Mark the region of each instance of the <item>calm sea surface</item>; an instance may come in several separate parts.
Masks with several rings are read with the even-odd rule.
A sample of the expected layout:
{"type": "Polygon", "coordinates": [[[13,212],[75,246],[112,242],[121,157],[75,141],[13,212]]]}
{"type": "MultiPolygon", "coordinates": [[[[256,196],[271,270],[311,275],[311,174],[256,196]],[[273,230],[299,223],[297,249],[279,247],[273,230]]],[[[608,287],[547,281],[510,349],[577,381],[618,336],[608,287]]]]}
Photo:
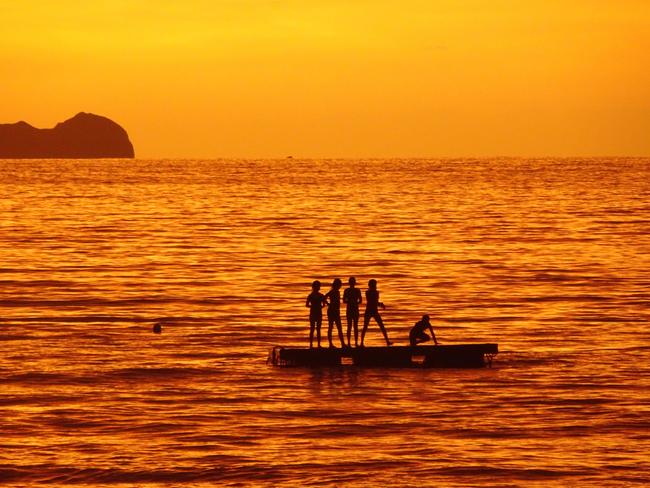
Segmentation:
{"type": "MultiPolygon", "coordinates": [[[[0,485],[236,486],[638,486],[650,482],[650,159],[536,160],[491,160],[71,161],[0,161],[0,485]],[[387,309],[383,314],[391,339],[406,344],[409,327],[424,313],[430,313],[441,343],[498,342],[501,350],[491,370],[281,369],[264,364],[272,345],[306,345],[308,336],[306,297],[315,278],[327,283],[354,275],[364,289],[368,279],[376,278],[387,309]],[[155,322],[164,323],[161,336],[150,332],[155,322]]],[[[383,344],[379,330],[371,324],[366,344],[383,344]]]]}

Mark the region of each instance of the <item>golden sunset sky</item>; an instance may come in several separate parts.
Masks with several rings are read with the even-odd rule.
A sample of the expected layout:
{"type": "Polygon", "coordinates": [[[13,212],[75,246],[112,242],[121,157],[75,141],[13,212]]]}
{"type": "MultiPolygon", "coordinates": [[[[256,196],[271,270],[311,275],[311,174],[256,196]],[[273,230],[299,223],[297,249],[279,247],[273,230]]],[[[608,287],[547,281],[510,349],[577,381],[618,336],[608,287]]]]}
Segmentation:
{"type": "Polygon", "coordinates": [[[50,127],[82,110],[108,116],[128,129],[138,157],[375,157],[650,155],[650,2],[646,0],[275,0],[224,0],[0,1],[0,122],[27,121],[38,127],[50,127]]]}

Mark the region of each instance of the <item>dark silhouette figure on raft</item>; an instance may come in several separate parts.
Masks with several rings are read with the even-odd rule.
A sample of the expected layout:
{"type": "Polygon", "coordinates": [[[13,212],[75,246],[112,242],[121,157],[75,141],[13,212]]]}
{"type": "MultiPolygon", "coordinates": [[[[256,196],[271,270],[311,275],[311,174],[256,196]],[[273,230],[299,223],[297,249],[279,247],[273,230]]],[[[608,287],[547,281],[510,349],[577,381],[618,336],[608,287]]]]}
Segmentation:
{"type": "Polygon", "coordinates": [[[345,347],[345,341],[343,336],[340,312],[340,304],[341,300],[340,289],[342,285],[342,281],[337,277],[333,282],[330,291],[325,295],[328,307],[327,313],[328,319],[328,337],[329,347],[333,347],[332,338],[333,325],[336,324],[341,345],[341,347],[345,347]]]}
{"type": "Polygon", "coordinates": [[[437,340],[428,315],[423,315],[422,319],[415,324],[411,330],[409,334],[409,341],[411,346],[413,347],[421,343],[427,342],[431,339],[433,339],[435,345],[439,345],[437,340]],[[427,328],[430,330],[431,336],[430,338],[425,332],[427,328]]]}
{"type": "Polygon", "coordinates": [[[309,321],[310,325],[310,348],[313,348],[314,331],[316,331],[318,348],[321,348],[321,336],[322,314],[322,309],[326,303],[326,299],[324,295],[319,292],[321,285],[320,281],[317,280],[312,283],[312,291],[308,296],[306,302],[306,307],[310,309],[309,321]]]}
{"type": "Polygon", "coordinates": [[[378,324],[388,346],[392,345],[392,343],[389,339],[381,317],[378,310],[379,307],[385,310],[385,305],[379,301],[379,292],[377,289],[377,280],[371,279],[368,284],[368,290],[366,290],[366,309],[364,315],[364,323],[361,337],[360,346],[363,347],[365,335],[371,318],[374,318],[377,323],[378,324]]]}
{"type": "Polygon", "coordinates": [[[346,305],[347,333],[347,343],[348,347],[351,347],[351,330],[353,326],[354,328],[355,347],[358,347],[358,326],[360,313],[359,312],[359,307],[362,302],[362,297],[361,290],[355,287],[356,283],[356,279],[354,277],[350,277],[348,281],[350,286],[344,291],[343,300],[346,305]]]}

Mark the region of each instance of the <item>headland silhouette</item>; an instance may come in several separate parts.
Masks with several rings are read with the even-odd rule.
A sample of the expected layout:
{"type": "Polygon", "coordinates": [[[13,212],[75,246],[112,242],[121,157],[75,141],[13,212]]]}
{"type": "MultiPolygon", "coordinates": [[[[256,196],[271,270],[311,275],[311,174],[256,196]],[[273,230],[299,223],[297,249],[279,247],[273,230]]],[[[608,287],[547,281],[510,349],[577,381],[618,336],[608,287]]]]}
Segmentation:
{"type": "Polygon", "coordinates": [[[133,158],[135,155],[133,146],[126,131],[120,125],[105,117],[89,113],[80,112],[73,117],[49,129],[38,129],[23,121],[12,124],[0,124],[0,158],[9,159],[55,158],[85,159],[90,158],[133,158]]]}

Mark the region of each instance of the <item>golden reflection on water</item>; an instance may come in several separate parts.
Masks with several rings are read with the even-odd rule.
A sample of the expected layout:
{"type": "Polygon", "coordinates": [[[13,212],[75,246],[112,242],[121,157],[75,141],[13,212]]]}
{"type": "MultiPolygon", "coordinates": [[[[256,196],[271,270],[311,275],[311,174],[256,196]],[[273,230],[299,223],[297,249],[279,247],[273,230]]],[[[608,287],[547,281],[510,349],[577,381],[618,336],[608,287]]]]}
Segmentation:
{"type": "MultiPolygon", "coordinates": [[[[4,353],[0,359],[2,449],[0,453],[0,478],[20,484],[57,483],[158,485],[162,483],[204,485],[219,483],[376,485],[391,484],[547,486],[640,482],[647,476],[648,424],[648,320],[650,252],[650,160],[306,161],[0,161],[0,263],[0,335],[4,353]],[[304,299],[314,278],[326,283],[355,275],[363,290],[369,278],[378,279],[390,338],[405,344],[410,326],[424,312],[431,314],[441,343],[498,342],[502,351],[492,370],[287,370],[263,365],[270,345],[307,344],[308,328],[304,299]],[[164,324],[161,336],[150,333],[154,322],[164,324]]],[[[382,344],[378,329],[370,325],[367,344],[382,344]]]]}

